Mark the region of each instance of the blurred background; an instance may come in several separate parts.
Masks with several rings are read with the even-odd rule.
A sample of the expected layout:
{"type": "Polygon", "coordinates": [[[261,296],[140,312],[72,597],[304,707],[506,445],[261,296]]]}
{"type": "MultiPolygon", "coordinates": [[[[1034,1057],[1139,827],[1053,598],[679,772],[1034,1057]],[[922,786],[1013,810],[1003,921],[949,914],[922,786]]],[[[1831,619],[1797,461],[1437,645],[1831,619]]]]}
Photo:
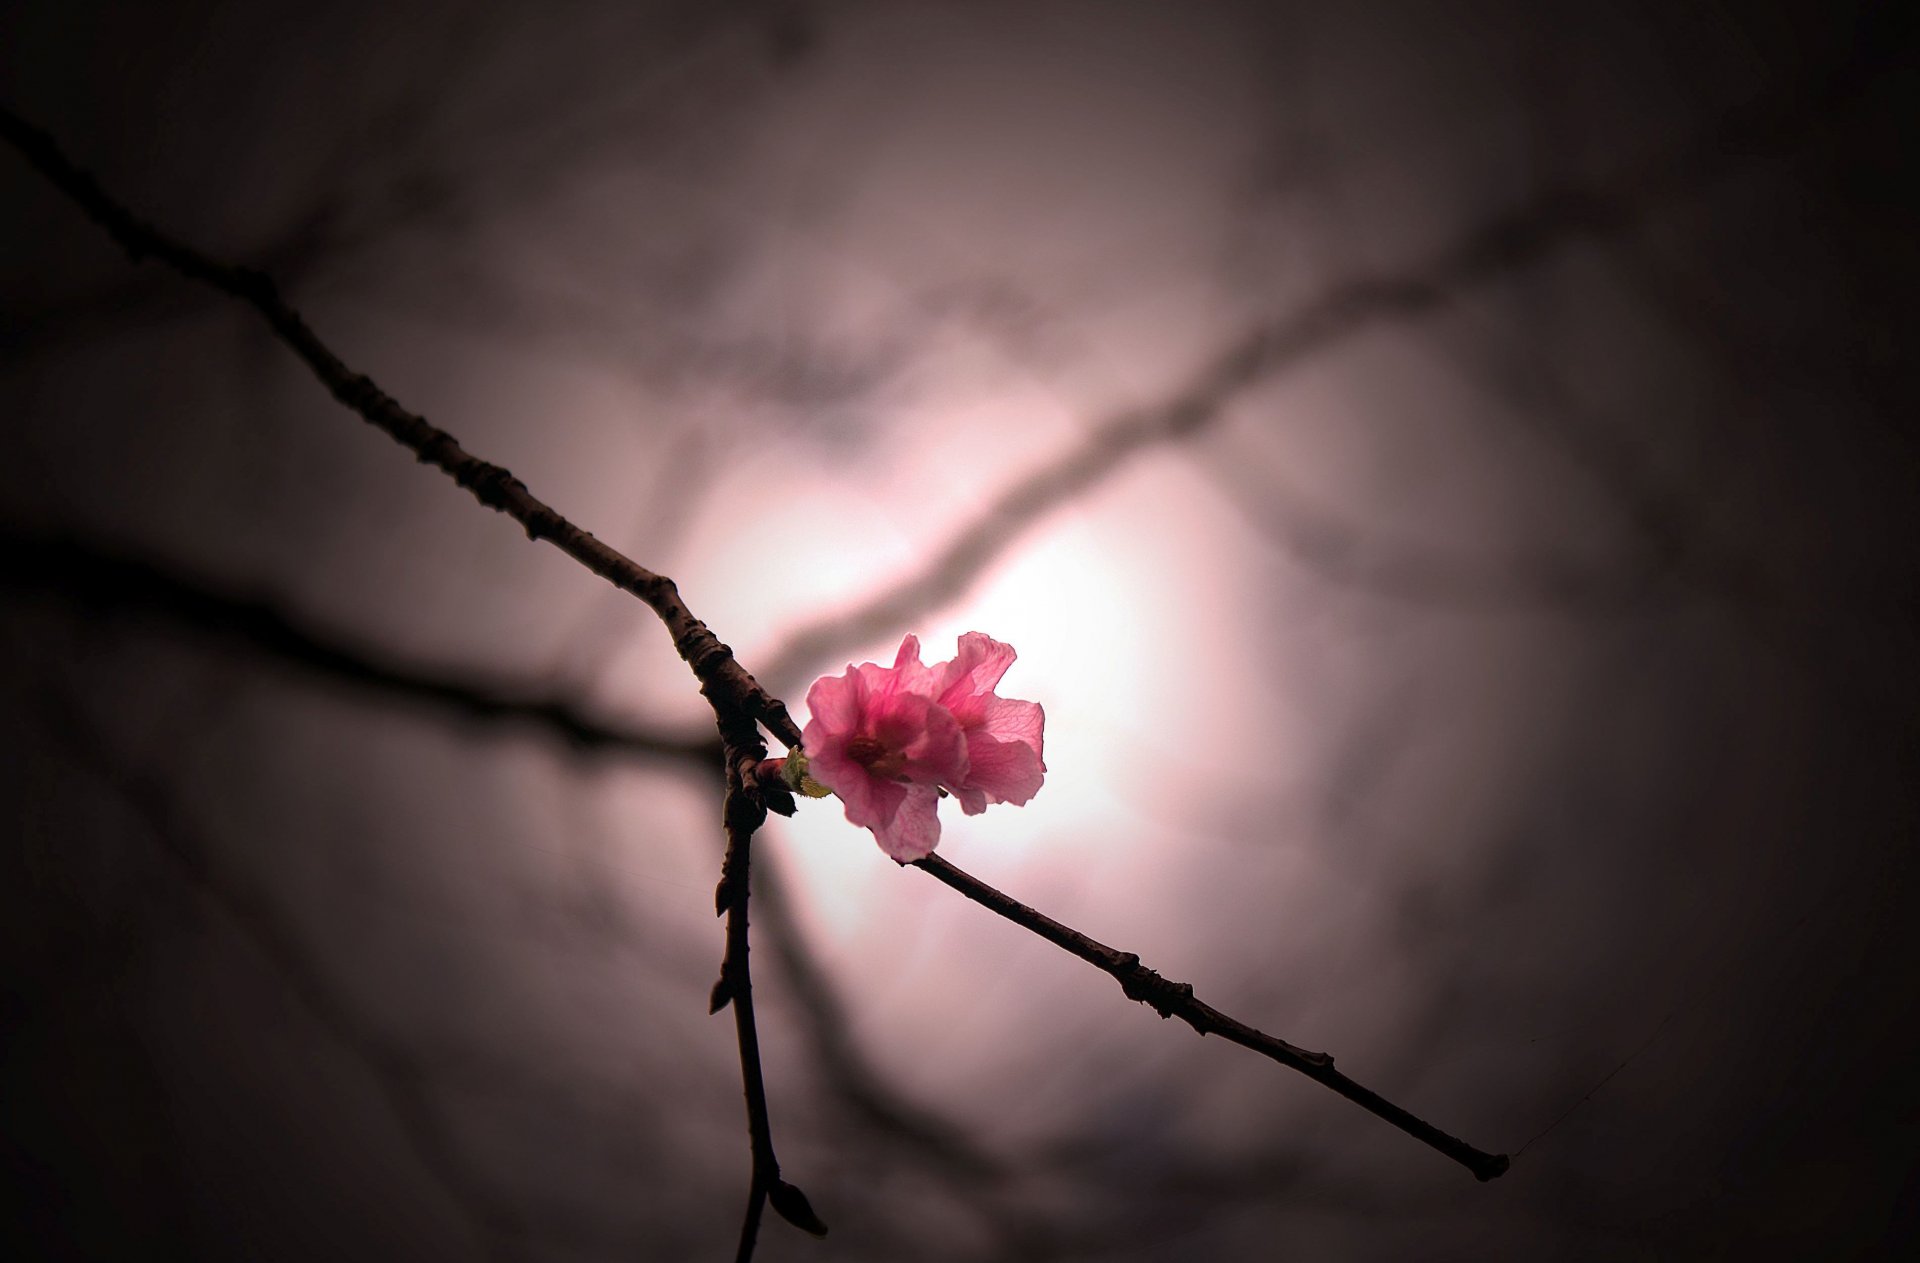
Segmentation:
{"type": "MultiPolygon", "coordinates": [[[[828,800],[768,826],[757,849],[754,960],[775,1138],[784,1168],[833,1228],[822,1243],[769,1219],[763,1260],[1615,1259],[1872,1257],[1895,1250],[1916,1212],[1915,865],[1913,222],[1900,186],[1913,55],[1893,6],[1625,5],[607,0],[556,4],[0,5],[0,100],[46,128],[135,211],[211,254],[265,268],[346,361],[628,555],[677,579],[691,607],[800,715],[808,683],[920,634],[933,661],[976,628],[1019,649],[1002,691],[1046,706],[1049,780],[1030,806],[946,817],[942,856],[1297,1044],[1514,1167],[1490,1185],[1307,1080],[1127,1001],[1110,980],[885,856],[828,800]]],[[[709,714],[654,618],[339,408],[249,311],[154,264],[134,265],[9,149],[0,156],[0,823],[0,1149],[16,1258],[711,1260],[732,1251],[749,1165],[732,1021],[705,1014],[723,943],[711,903],[721,845],[709,714]]]]}

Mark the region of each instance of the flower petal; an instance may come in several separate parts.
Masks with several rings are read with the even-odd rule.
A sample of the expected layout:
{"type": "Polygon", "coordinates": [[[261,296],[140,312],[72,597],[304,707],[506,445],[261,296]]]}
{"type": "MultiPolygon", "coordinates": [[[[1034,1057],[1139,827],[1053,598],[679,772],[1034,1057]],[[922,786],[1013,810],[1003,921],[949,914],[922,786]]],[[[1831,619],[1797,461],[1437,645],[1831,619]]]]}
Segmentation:
{"type": "Polygon", "coordinates": [[[904,638],[896,654],[894,670],[898,671],[907,668],[909,664],[916,666],[922,665],[920,658],[920,646],[917,635],[909,633],[904,638]]]}
{"type": "Polygon", "coordinates": [[[806,695],[810,719],[802,739],[811,753],[816,747],[815,743],[825,733],[848,734],[858,729],[866,690],[856,668],[851,665],[842,676],[824,676],[814,682],[806,695]]]}
{"type": "Polygon", "coordinates": [[[968,768],[966,738],[957,720],[943,707],[919,695],[899,695],[889,699],[884,711],[873,715],[872,733],[887,749],[897,751],[905,758],[899,774],[911,782],[934,785],[965,780],[968,768]]]}
{"type": "Polygon", "coordinates": [[[848,821],[873,831],[885,854],[909,863],[933,852],[941,832],[936,810],[941,787],[951,792],[967,814],[978,814],[995,802],[1026,803],[1044,781],[1043,740],[1044,712],[1037,703],[998,697],[993,691],[1016,657],[1013,648],[980,632],[961,636],[955,658],[928,668],[921,660],[918,638],[905,636],[890,668],[867,662],[815,682],[808,694],[809,721],[802,736],[814,779],[841,798],[848,821]]]}
{"type": "Polygon", "coordinates": [[[978,632],[969,632],[960,637],[958,651],[955,658],[934,668],[937,698],[965,724],[971,723],[977,710],[977,698],[989,695],[1016,658],[1016,653],[1011,646],[978,632]]]}
{"type": "Polygon", "coordinates": [[[995,697],[986,698],[977,730],[998,741],[1022,743],[1031,746],[1037,758],[1043,758],[1044,710],[1040,704],[1021,700],[995,697]]]}
{"type": "Polygon", "coordinates": [[[904,694],[931,697],[935,693],[936,673],[921,662],[918,637],[908,634],[897,651],[894,665],[889,669],[869,662],[858,668],[872,697],[887,697],[904,694]]]}
{"type": "Polygon", "coordinates": [[[892,819],[907,789],[905,784],[871,774],[868,769],[847,756],[843,745],[822,756],[810,753],[810,773],[842,801],[847,819],[858,826],[879,829],[892,819]]]}
{"type": "Polygon", "coordinates": [[[969,734],[970,773],[967,784],[954,790],[966,814],[978,814],[990,801],[1025,805],[1043,785],[1045,767],[1035,747],[1019,741],[999,741],[982,733],[969,734]]]}
{"type": "Polygon", "coordinates": [[[890,857],[901,863],[909,863],[929,856],[937,845],[941,831],[936,811],[938,798],[937,792],[931,785],[898,785],[903,792],[902,799],[886,826],[873,829],[880,847],[890,857]]]}

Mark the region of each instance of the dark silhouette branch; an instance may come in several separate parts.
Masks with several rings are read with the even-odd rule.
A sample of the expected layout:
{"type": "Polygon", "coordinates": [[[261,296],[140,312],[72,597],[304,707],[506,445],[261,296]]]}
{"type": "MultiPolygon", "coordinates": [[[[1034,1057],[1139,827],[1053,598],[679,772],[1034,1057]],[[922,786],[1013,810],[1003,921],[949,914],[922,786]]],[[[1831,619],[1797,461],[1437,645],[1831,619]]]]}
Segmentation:
{"type": "Polygon", "coordinates": [[[1114,977],[1129,998],[1148,1004],[1164,1018],[1179,1017],[1201,1035],[1216,1034],[1310,1077],[1466,1167],[1483,1183],[1504,1173],[1510,1165],[1507,1155],[1485,1153],[1410,1113],[1337,1071],[1329,1054],[1306,1050],[1239,1022],[1195,998],[1190,984],[1171,981],[1143,965],[1136,954],[1116,950],[1052,919],[933,855],[912,864],[970,899],[1114,977]]]}
{"type": "Polygon", "coordinates": [[[752,835],[766,819],[769,797],[784,814],[793,814],[792,798],[764,783],[758,772],[767,751],[751,721],[739,716],[720,720],[721,737],[727,748],[727,779],[723,810],[727,847],[716,895],[716,910],[727,918],[726,945],[720,977],[712,990],[710,1013],[731,1005],[734,1015],[747,1111],[752,1162],[750,1186],[735,1263],[747,1263],[753,1255],[763,1209],[770,1200],[782,1218],[819,1237],[828,1231],[799,1189],[782,1181],[772,1138],[754,1014],[749,959],[749,902],[752,835]]]}
{"type": "Polygon", "coordinates": [[[476,721],[519,723],[542,729],[580,750],[602,750],[718,768],[723,754],[719,742],[669,735],[596,717],[572,700],[541,696],[522,685],[402,659],[326,629],[259,596],[218,590],[211,582],[168,564],[68,535],[0,527],[0,588],[55,594],[90,609],[132,617],[155,617],[209,638],[280,659],[344,685],[426,703],[476,721]]]}

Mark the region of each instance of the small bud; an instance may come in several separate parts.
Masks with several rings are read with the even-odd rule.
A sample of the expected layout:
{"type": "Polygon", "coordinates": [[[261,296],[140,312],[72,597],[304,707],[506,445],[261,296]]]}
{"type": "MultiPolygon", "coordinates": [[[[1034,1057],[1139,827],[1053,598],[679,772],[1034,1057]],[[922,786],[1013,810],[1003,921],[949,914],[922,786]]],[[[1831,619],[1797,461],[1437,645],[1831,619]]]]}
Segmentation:
{"type": "Polygon", "coordinates": [[[709,1015],[717,1014],[731,1002],[733,995],[733,988],[724,973],[715,983],[710,991],[709,1015]]]}
{"type": "Polygon", "coordinates": [[[767,810],[775,814],[791,817],[796,814],[796,806],[791,788],[785,783],[785,759],[766,759],[758,762],[753,768],[752,782],[767,810]]]}
{"type": "Polygon", "coordinates": [[[792,1225],[816,1237],[825,1237],[828,1232],[827,1225],[816,1215],[804,1193],[795,1186],[777,1179],[769,1193],[769,1201],[776,1213],[792,1225]]]}
{"type": "Polygon", "coordinates": [[[796,748],[787,755],[782,764],[782,779],[789,788],[805,797],[818,799],[830,796],[832,791],[808,775],[808,760],[803,750],[796,748]]]}

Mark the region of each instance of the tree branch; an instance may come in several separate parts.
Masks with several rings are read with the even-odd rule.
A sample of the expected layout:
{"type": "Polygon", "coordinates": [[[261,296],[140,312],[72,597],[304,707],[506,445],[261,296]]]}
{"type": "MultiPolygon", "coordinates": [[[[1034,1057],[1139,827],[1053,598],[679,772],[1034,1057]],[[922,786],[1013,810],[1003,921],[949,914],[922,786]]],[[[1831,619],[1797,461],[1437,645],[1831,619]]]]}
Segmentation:
{"type": "Polygon", "coordinates": [[[767,751],[751,721],[739,716],[720,720],[721,737],[727,749],[727,779],[723,816],[728,843],[716,896],[716,911],[727,917],[726,947],[721,974],[711,993],[710,1014],[730,1004],[734,1013],[748,1119],[752,1164],[750,1186],[735,1263],[748,1263],[753,1254],[763,1208],[769,1199],[782,1218],[819,1237],[828,1231],[799,1189],[781,1180],[773,1143],[754,1015],[749,960],[749,916],[751,840],[767,815],[766,796],[778,795],[774,806],[792,815],[793,799],[757,774],[767,751]]]}
{"type": "Polygon", "coordinates": [[[210,582],[171,565],[65,534],[0,527],[0,588],[56,594],[93,609],[106,609],[129,616],[156,616],[200,634],[279,658],[344,684],[448,708],[474,720],[533,724],[581,750],[611,750],[718,769],[722,756],[720,743],[621,725],[595,716],[568,699],[542,696],[521,685],[404,660],[327,629],[260,596],[218,590],[210,582]]]}
{"type": "Polygon", "coordinates": [[[913,863],[959,893],[1114,977],[1130,999],[1146,1003],[1164,1018],[1179,1017],[1201,1035],[1215,1034],[1304,1074],[1468,1168],[1483,1183],[1504,1173],[1511,1163],[1505,1154],[1488,1154],[1444,1132],[1337,1071],[1329,1054],[1303,1049],[1237,1021],[1195,998],[1190,984],[1168,980],[1142,964],[1137,954],[1116,950],[1054,920],[934,855],[913,863]]]}

